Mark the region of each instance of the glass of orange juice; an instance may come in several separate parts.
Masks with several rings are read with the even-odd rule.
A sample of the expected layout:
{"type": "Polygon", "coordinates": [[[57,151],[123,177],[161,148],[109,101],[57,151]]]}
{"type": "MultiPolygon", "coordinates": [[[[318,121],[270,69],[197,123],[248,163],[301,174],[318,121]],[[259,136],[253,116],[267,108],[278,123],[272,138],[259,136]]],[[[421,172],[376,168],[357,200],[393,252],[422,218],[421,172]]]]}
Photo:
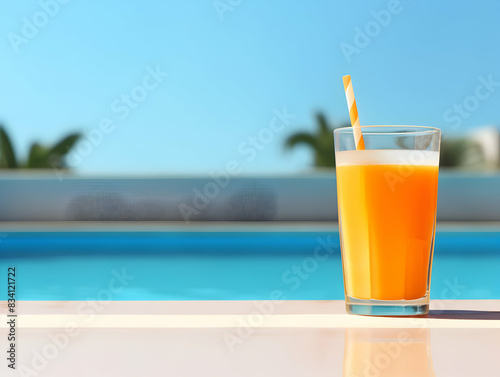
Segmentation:
{"type": "Polygon", "coordinates": [[[352,126],[334,130],[339,224],[346,305],[347,313],[367,315],[419,315],[428,313],[432,261],[435,232],[439,162],[440,130],[436,128],[413,126],[360,126],[365,146],[363,150],[357,150],[352,126]]]}

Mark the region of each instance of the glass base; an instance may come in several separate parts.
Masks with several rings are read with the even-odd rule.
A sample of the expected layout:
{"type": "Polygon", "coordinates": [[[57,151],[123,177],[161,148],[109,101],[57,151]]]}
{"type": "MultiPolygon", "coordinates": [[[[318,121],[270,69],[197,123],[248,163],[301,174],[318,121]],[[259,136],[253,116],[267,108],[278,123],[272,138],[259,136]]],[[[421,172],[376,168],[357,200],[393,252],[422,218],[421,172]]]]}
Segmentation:
{"type": "Polygon", "coordinates": [[[420,299],[412,300],[364,300],[352,298],[353,297],[346,296],[346,309],[348,314],[375,316],[409,316],[424,315],[428,313],[429,309],[429,303],[428,296],[420,299]]]}

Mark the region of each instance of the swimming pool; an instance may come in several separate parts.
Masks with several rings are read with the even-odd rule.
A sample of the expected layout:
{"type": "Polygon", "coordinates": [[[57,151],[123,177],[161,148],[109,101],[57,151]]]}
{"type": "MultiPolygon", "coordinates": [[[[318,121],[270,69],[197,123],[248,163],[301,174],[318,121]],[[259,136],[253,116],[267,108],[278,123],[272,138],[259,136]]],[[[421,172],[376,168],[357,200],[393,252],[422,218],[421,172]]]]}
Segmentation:
{"type": "MultiPolygon", "coordinates": [[[[170,229],[166,227],[148,231],[87,231],[20,231],[4,232],[0,248],[0,267],[3,272],[9,267],[17,267],[17,300],[246,300],[263,300],[275,298],[291,300],[332,300],[344,298],[338,232],[337,228],[321,226],[306,229],[291,226],[277,227],[270,224],[258,227],[237,226],[228,230],[224,227],[170,229]]],[[[495,229],[438,227],[431,284],[431,299],[500,299],[500,229],[495,229]]],[[[6,279],[1,279],[0,291],[3,296],[7,293],[6,279]]]]}

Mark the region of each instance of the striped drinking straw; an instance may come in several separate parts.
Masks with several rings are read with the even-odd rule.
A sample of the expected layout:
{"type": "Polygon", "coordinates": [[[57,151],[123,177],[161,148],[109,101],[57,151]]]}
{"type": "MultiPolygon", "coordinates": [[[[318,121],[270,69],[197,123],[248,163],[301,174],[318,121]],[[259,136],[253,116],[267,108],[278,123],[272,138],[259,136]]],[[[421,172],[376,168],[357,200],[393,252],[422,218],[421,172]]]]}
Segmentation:
{"type": "Polygon", "coordinates": [[[356,150],[364,150],[365,148],[364,140],[362,135],[357,108],[352,86],[350,74],[343,77],[343,81],[349,112],[351,123],[355,140],[356,150]]]}

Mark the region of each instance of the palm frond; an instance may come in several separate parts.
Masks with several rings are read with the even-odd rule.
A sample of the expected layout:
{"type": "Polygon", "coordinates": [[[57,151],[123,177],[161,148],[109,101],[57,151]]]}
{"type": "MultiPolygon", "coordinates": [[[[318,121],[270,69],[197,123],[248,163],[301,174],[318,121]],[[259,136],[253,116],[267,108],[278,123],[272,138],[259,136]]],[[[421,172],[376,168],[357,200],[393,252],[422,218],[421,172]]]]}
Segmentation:
{"type": "Polygon", "coordinates": [[[305,132],[298,132],[288,137],[286,141],[285,142],[285,148],[287,149],[291,149],[295,147],[300,144],[304,144],[309,146],[316,150],[318,146],[317,143],[317,138],[313,135],[309,133],[305,132]]]}
{"type": "Polygon", "coordinates": [[[28,156],[28,159],[25,168],[32,169],[48,168],[51,166],[47,166],[48,149],[35,142],[31,145],[28,156]]]}
{"type": "Polygon", "coordinates": [[[74,133],[65,137],[57,143],[51,148],[49,152],[49,156],[58,156],[62,157],[64,156],[69,152],[82,136],[80,133],[74,133]]]}
{"type": "Polygon", "coordinates": [[[14,149],[7,133],[3,126],[0,126],[0,167],[8,168],[13,169],[17,167],[17,162],[15,154],[14,149]]]}
{"type": "Polygon", "coordinates": [[[317,123],[319,127],[320,131],[320,133],[328,133],[332,131],[332,129],[328,124],[328,123],[324,114],[320,112],[319,111],[316,115],[317,123]]]}

